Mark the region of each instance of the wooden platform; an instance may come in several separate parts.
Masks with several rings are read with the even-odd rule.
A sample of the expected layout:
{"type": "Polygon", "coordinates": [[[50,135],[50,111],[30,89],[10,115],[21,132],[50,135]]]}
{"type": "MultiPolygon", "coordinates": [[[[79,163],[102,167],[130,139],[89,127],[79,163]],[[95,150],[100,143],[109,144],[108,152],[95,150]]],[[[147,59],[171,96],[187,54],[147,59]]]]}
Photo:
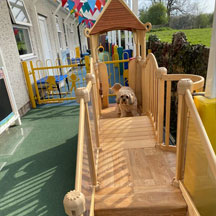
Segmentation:
{"type": "MultiPolygon", "coordinates": [[[[100,183],[100,190],[96,192],[95,203],[95,216],[102,216],[154,216],[161,215],[166,216],[170,215],[177,216],[181,216],[186,215],[187,209],[186,204],[178,188],[171,186],[172,179],[175,175],[175,153],[165,152],[156,147],[156,141],[154,131],[148,116],[139,116],[141,117],[109,118],[100,120],[100,139],[102,150],[99,156],[98,179],[100,183]]],[[[116,112],[107,112],[105,117],[110,117],[116,112]]],[[[113,111],[112,107],[109,111],[113,111]]]]}

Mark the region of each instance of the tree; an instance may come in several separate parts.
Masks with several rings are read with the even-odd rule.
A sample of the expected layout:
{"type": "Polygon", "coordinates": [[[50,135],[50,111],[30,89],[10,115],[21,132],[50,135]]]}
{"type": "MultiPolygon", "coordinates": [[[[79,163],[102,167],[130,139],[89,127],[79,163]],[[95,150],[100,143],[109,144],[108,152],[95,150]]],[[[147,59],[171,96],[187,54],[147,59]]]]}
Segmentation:
{"type": "Polygon", "coordinates": [[[170,21],[170,17],[174,15],[184,15],[193,13],[198,10],[199,6],[197,5],[200,3],[196,2],[192,2],[191,0],[150,0],[150,1],[152,5],[156,3],[163,3],[167,10],[166,9],[167,13],[168,22],[170,21]]]}
{"type": "Polygon", "coordinates": [[[149,22],[148,17],[148,10],[143,8],[144,9],[140,9],[139,12],[139,19],[144,23],[149,22]]]}
{"type": "Polygon", "coordinates": [[[212,21],[213,14],[199,14],[196,18],[196,27],[199,28],[203,28],[210,27],[212,24],[213,19],[212,21]]]}
{"type": "Polygon", "coordinates": [[[147,10],[140,10],[140,19],[143,23],[147,22],[151,22],[154,25],[162,25],[167,23],[167,19],[166,10],[165,6],[161,3],[155,3],[147,10]]]}

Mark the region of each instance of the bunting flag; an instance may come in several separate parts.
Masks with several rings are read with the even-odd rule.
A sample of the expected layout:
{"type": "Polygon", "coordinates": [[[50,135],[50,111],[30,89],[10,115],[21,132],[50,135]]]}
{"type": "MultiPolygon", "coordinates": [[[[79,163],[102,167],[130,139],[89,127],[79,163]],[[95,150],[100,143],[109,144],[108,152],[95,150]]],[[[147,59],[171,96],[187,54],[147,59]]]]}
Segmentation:
{"type": "Polygon", "coordinates": [[[64,7],[64,6],[67,2],[67,0],[62,0],[62,7],[64,7]]]}
{"type": "MultiPolygon", "coordinates": [[[[67,8],[68,7],[71,14],[75,13],[74,14],[76,18],[77,18],[79,23],[84,23],[90,28],[94,25],[95,21],[94,19],[90,19],[84,16],[83,14],[86,12],[90,12],[92,16],[94,15],[97,10],[100,12],[102,11],[107,1],[108,0],[87,0],[83,1],[79,0],[61,0],[62,6],[63,8],[67,2],[68,4],[67,8]]],[[[15,32],[16,34],[18,33],[16,32],[15,32]]],[[[88,16],[89,18],[89,13],[88,16]]],[[[53,0],[55,1],[57,0],[53,0]]]]}
{"type": "Polygon", "coordinates": [[[101,1],[100,0],[96,0],[96,4],[95,4],[100,12],[101,9],[101,1]]]}
{"type": "Polygon", "coordinates": [[[92,14],[92,17],[97,10],[97,8],[94,8],[94,10],[90,9],[90,13],[92,14]]]}
{"type": "Polygon", "coordinates": [[[84,14],[87,10],[85,4],[83,4],[82,9],[82,10],[84,14]]]}
{"type": "Polygon", "coordinates": [[[106,0],[100,0],[101,3],[104,7],[106,3],[106,0]]]}
{"type": "Polygon", "coordinates": [[[70,0],[68,0],[68,5],[70,12],[73,8],[74,9],[75,4],[74,1],[70,0]]]}
{"type": "Polygon", "coordinates": [[[81,23],[86,19],[83,17],[79,16],[78,19],[79,23],[81,23]]]}
{"type": "Polygon", "coordinates": [[[92,10],[93,11],[94,11],[96,0],[87,0],[89,5],[92,10]]]}
{"type": "Polygon", "coordinates": [[[84,4],[80,2],[78,6],[77,7],[77,11],[79,12],[83,5],[84,4]]]}
{"type": "Polygon", "coordinates": [[[85,1],[84,5],[87,11],[89,12],[91,8],[90,7],[87,1],[86,3],[85,1]]]}
{"type": "Polygon", "coordinates": [[[80,2],[80,0],[73,0],[75,4],[76,8],[77,8],[80,2]]]}

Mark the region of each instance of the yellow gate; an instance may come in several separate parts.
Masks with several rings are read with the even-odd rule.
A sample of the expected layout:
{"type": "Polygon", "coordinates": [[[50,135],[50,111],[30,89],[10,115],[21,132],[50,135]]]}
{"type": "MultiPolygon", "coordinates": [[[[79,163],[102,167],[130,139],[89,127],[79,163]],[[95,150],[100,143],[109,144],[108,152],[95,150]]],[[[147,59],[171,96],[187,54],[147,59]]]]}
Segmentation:
{"type": "Polygon", "coordinates": [[[33,108],[37,107],[36,106],[36,102],[38,104],[57,103],[70,100],[75,100],[75,91],[77,87],[82,87],[86,86],[85,75],[86,77],[86,71],[85,67],[79,64],[72,64],[72,62],[68,65],[60,65],[52,66],[51,60],[47,60],[44,67],[41,61],[37,61],[34,66],[32,61],[29,62],[31,70],[29,73],[27,62],[22,62],[30,98],[33,108]],[[34,90],[33,92],[32,83],[33,82],[34,90]]]}

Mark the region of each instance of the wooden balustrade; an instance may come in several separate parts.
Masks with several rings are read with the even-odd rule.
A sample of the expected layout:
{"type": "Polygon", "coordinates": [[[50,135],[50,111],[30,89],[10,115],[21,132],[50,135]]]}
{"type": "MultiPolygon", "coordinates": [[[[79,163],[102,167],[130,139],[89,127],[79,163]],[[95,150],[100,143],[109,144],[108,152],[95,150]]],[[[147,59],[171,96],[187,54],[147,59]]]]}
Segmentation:
{"type": "Polygon", "coordinates": [[[200,209],[207,214],[216,210],[214,205],[215,199],[213,195],[211,197],[212,191],[216,190],[215,184],[216,174],[216,159],[215,154],[196,107],[192,96],[192,92],[203,87],[200,80],[196,79],[194,84],[191,79],[181,79],[178,83],[178,111],[177,142],[176,175],[174,181],[173,180],[174,185],[179,186],[188,206],[189,215],[200,216],[200,209]],[[205,184],[198,178],[205,179],[205,184]],[[205,199],[205,203],[201,201],[205,199]],[[203,206],[200,206],[201,202],[203,206]],[[193,171],[191,175],[191,170],[193,171]]]}
{"type": "Polygon", "coordinates": [[[151,118],[156,132],[158,144],[164,149],[174,151],[176,147],[170,144],[170,130],[171,108],[172,86],[172,82],[176,82],[184,78],[191,79],[193,83],[192,86],[192,91],[202,91],[204,84],[204,78],[200,76],[187,74],[167,74],[166,68],[161,67],[159,68],[156,60],[153,54],[150,53],[147,58],[143,65],[142,72],[142,110],[143,114],[148,114],[151,118]],[[165,125],[163,124],[165,119],[165,125]]]}
{"type": "MultiPolygon", "coordinates": [[[[89,198],[90,196],[90,201],[87,203],[91,203],[88,207],[91,216],[94,211],[94,199],[95,189],[97,186],[97,161],[99,151],[94,148],[100,148],[99,141],[99,130],[97,114],[98,110],[97,109],[98,105],[96,101],[96,80],[94,74],[88,73],[86,77],[87,82],[87,86],[84,88],[78,88],[76,91],[76,99],[80,104],[80,110],[79,127],[78,138],[77,157],[76,174],[75,185],[75,189],[81,192],[89,198]],[[88,192],[85,187],[84,191],[82,187],[83,178],[82,180],[84,174],[84,179],[87,178],[89,179],[89,183],[91,186],[88,192]],[[90,100],[91,102],[93,118],[94,119],[90,119],[89,102],[90,100]],[[85,156],[87,156],[87,161],[84,161],[84,156],[83,152],[86,150],[85,156]],[[95,133],[95,142],[97,143],[93,143],[93,133],[95,133]],[[90,171],[86,173],[86,169],[90,171]],[[83,148],[86,147],[86,149],[83,148]]],[[[85,184],[88,182],[84,182],[85,184]]]]}

